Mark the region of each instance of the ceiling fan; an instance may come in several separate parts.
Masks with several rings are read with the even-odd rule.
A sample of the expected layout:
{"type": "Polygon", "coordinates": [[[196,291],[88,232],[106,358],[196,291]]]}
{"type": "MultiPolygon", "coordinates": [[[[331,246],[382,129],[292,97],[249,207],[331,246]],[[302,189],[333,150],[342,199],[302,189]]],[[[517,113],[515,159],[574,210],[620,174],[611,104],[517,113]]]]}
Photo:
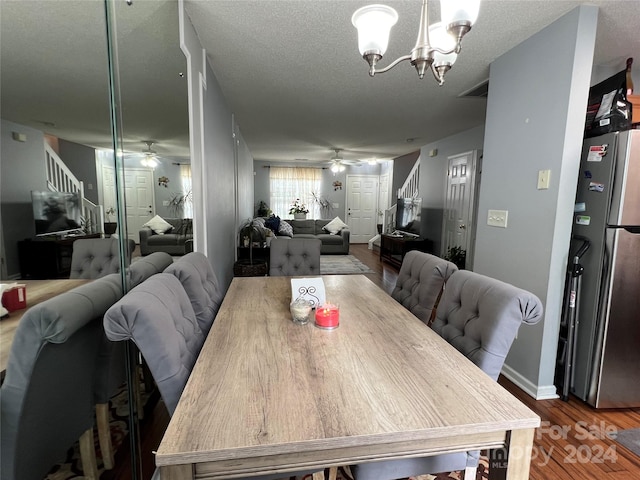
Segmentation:
{"type": "Polygon", "coordinates": [[[344,159],[341,153],[344,149],[336,148],[332,150],[334,150],[334,154],[329,161],[330,165],[331,163],[330,170],[334,173],[345,171],[346,165],[351,166],[360,166],[365,164],[374,165],[381,159],[377,159],[373,157],[365,159],[344,159]]]}
{"type": "Polygon", "coordinates": [[[154,142],[149,140],[142,141],[147,145],[147,149],[142,151],[145,155],[143,159],[141,160],[141,164],[146,167],[152,168],[156,168],[159,163],[157,159],[157,152],[151,149],[154,142]]]}

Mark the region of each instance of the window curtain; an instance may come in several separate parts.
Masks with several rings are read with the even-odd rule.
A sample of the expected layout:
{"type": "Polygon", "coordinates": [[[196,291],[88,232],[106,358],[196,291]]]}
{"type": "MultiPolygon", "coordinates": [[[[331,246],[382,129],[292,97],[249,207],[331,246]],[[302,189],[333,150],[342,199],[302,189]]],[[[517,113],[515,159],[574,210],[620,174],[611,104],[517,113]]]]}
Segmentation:
{"type": "Polygon", "coordinates": [[[183,209],[183,218],[193,218],[192,186],[191,167],[189,164],[180,164],[180,175],[182,190],[183,194],[187,196],[187,201],[184,202],[183,209]]]}
{"type": "Polygon", "coordinates": [[[320,193],[322,174],[322,170],[318,168],[278,167],[270,167],[270,207],[274,214],[282,218],[293,218],[289,211],[291,205],[296,199],[300,199],[307,207],[309,210],[308,218],[321,218],[319,206],[313,200],[313,196],[312,192],[320,193]]]}

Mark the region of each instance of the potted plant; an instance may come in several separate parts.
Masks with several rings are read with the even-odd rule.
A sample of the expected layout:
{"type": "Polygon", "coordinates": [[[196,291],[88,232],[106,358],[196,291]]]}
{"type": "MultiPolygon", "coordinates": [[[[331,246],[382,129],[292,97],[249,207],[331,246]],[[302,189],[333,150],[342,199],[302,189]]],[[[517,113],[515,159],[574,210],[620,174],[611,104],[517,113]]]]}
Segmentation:
{"type": "Polygon", "coordinates": [[[306,219],[307,213],[308,215],[309,210],[305,204],[298,198],[290,206],[289,214],[292,214],[294,217],[294,219],[306,219]]]}
{"type": "Polygon", "coordinates": [[[104,234],[110,236],[114,234],[117,228],[117,222],[111,222],[111,216],[115,214],[115,208],[112,206],[104,211],[107,220],[104,224],[104,234]]]}
{"type": "Polygon", "coordinates": [[[234,275],[239,276],[258,276],[267,274],[267,262],[263,259],[258,259],[254,261],[253,256],[253,244],[257,241],[262,241],[262,233],[257,223],[254,219],[247,219],[241,226],[239,232],[239,246],[248,248],[249,252],[249,259],[239,259],[234,265],[234,275]]]}
{"type": "Polygon", "coordinates": [[[183,218],[184,216],[184,206],[192,203],[193,198],[191,189],[188,192],[172,193],[170,198],[168,207],[176,218],[182,218],[182,223],[180,231],[183,234],[192,234],[192,219],[183,218]]]}
{"type": "Polygon", "coordinates": [[[266,203],[266,202],[261,200],[258,205],[257,212],[257,216],[260,217],[269,217],[271,213],[271,211],[269,207],[266,203]]]}
{"type": "Polygon", "coordinates": [[[320,210],[321,218],[330,218],[329,215],[332,209],[331,203],[329,199],[320,195],[320,194],[315,192],[311,192],[314,202],[318,205],[320,210]]]}
{"type": "Polygon", "coordinates": [[[465,269],[466,263],[466,250],[462,249],[462,247],[458,246],[453,246],[448,249],[447,253],[444,258],[444,259],[453,263],[460,269],[465,269]]]}

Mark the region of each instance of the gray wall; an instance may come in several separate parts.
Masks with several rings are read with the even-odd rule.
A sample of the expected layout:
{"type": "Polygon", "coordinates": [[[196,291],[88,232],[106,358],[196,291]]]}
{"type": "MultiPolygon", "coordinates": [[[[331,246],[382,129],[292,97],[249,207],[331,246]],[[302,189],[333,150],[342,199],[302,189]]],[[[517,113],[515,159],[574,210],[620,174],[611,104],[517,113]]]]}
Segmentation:
{"type": "Polygon", "coordinates": [[[397,192],[399,188],[401,188],[419,156],[420,156],[420,150],[416,150],[416,151],[396,158],[394,159],[393,166],[392,195],[392,206],[397,196],[397,192]]]}
{"type": "Polygon", "coordinates": [[[2,258],[5,262],[6,268],[6,274],[8,278],[18,278],[20,273],[17,246],[17,242],[24,239],[31,238],[35,235],[35,225],[32,208],[31,191],[46,191],[46,177],[44,167],[44,136],[41,131],[1,119],[0,126],[0,205],[2,211],[1,235],[5,249],[2,253],[2,258]],[[26,142],[19,142],[12,139],[12,132],[26,134],[26,142]]]}
{"type": "Polygon", "coordinates": [[[83,181],[84,187],[84,196],[94,203],[99,204],[98,197],[96,167],[96,157],[94,148],[60,139],[58,139],[58,154],[64,163],[79,180],[83,181]]]}
{"type": "Polygon", "coordinates": [[[484,126],[480,126],[423,146],[420,152],[420,181],[419,185],[420,195],[423,200],[421,226],[422,236],[432,241],[434,246],[434,253],[441,256],[445,254],[442,250],[442,227],[446,185],[447,167],[447,161],[448,157],[473,150],[482,150],[484,138],[484,126]],[[437,148],[437,154],[431,158],[428,153],[437,148]]]}
{"type": "Polygon", "coordinates": [[[476,272],[500,279],[535,293],[545,305],[545,319],[535,326],[521,328],[507,359],[505,371],[534,396],[542,397],[554,395],[553,379],[562,297],[585,115],[594,48],[598,11],[596,7],[582,6],[569,13],[499,58],[491,65],[482,177],[479,196],[478,225],[474,268],[476,272]],[[486,226],[487,209],[509,210],[507,229],[486,226]],[[551,169],[551,187],[547,190],[536,190],[538,171],[542,169],[551,169]]]}
{"type": "Polygon", "coordinates": [[[189,111],[194,207],[194,229],[195,249],[207,255],[224,290],[228,288],[233,276],[233,265],[236,254],[236,238],[240,219],[250,217],[253,212],[253,160],[229,109],[210,65],[202,60],[205,53],[185,10],[181,12],[181,46],[187,58],[189,86],[189,111]]]}

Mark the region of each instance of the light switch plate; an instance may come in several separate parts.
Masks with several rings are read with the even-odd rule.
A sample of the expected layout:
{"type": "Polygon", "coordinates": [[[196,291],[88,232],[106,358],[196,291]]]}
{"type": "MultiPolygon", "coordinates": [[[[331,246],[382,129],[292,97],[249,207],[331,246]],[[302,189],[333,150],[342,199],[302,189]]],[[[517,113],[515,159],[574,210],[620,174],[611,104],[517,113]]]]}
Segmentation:
{"type": "Polygon", "coordinates": [[[492,226],[504,228],[507,228],[508,211],[504,210],[488,210],[488,216],[487,225],[492,226]]]}
{"type": "Polygon", "coordinates": [[[550,182],[550,178],[551,170],[539,170],[538,174],[538,178],[537,189],[549,189],[550,182]]]}

